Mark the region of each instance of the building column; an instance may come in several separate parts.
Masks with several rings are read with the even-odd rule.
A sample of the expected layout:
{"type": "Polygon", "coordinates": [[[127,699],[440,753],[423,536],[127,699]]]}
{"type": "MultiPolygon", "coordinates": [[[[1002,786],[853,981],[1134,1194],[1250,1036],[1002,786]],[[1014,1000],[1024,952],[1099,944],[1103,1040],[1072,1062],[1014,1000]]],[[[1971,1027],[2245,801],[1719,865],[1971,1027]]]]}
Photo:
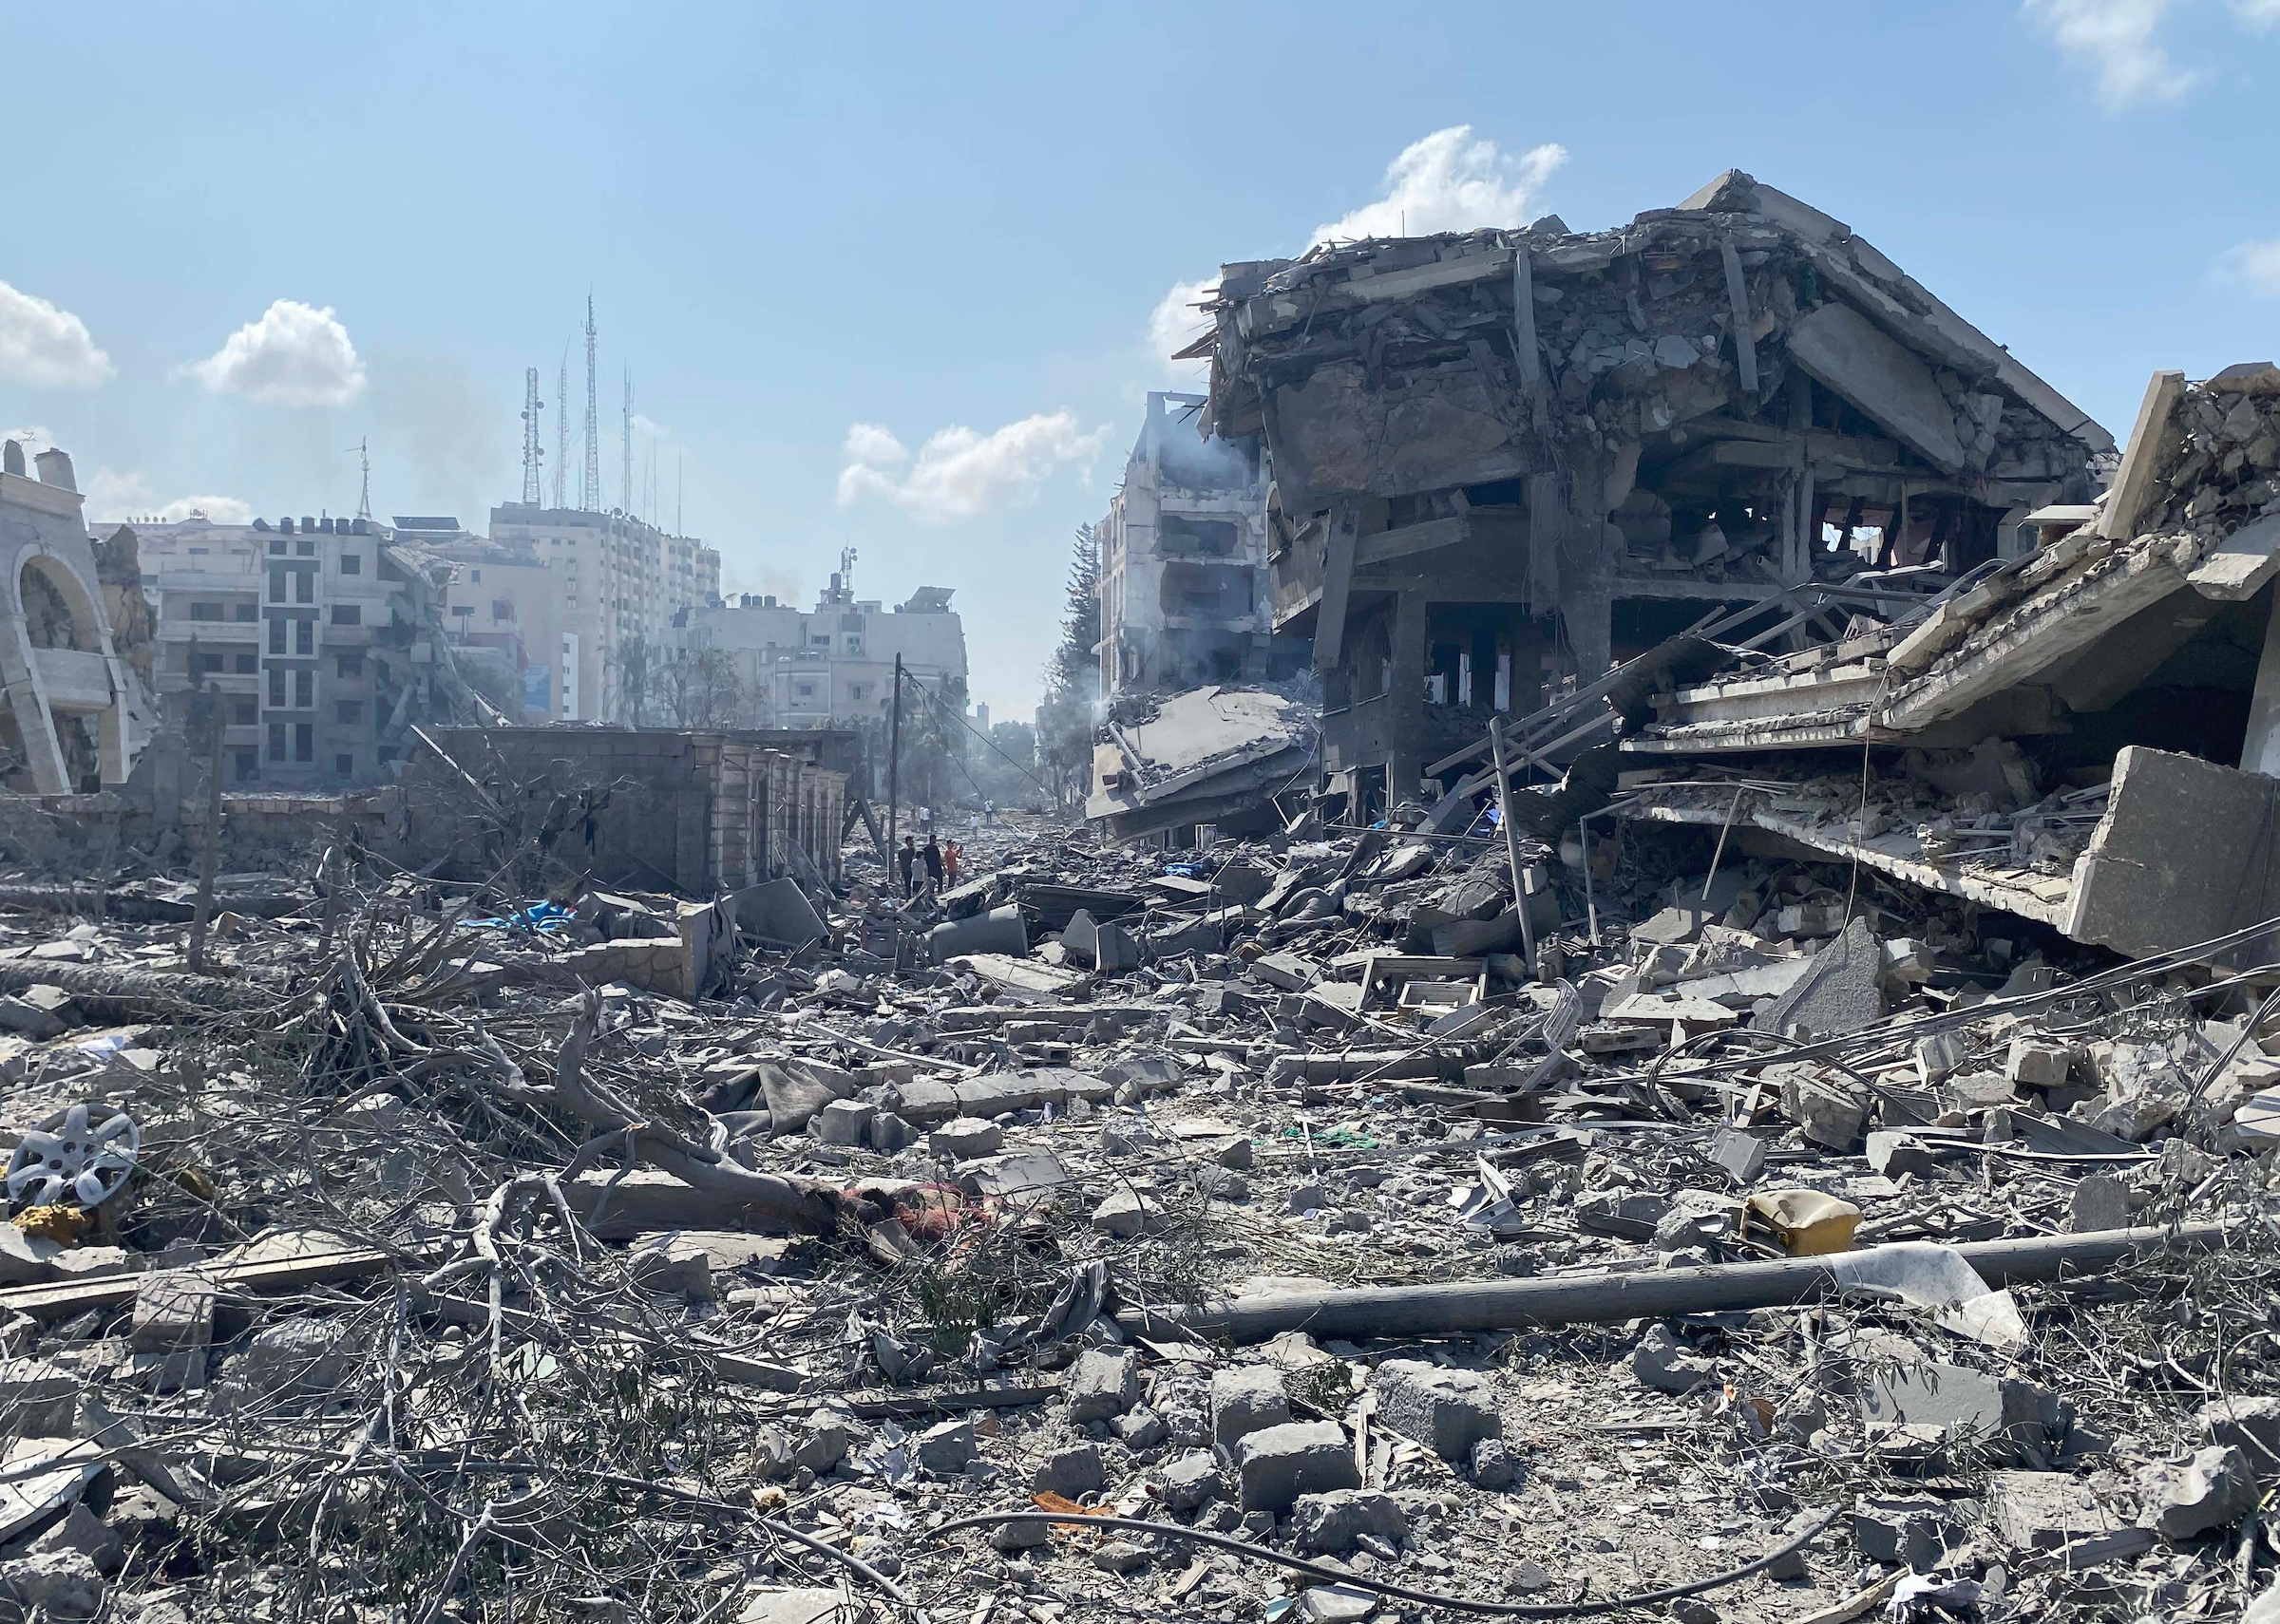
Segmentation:
{"type": "MultiPolygon", "coordinates": [[[[2262,651],[2253,686],[2240,765],[2242,770],[2280,778],[2280,608],[2276,608],[2268,618],[2262,651]]],[[[2280,606],[2280,595],[2272,595],[2271,601],[2280,606]]]]}
{"type": "Polygon", "coordinates": [[[1424,687],[1428,648],[1428,603],[1422,591],[1398,593],[1391,633],[1391,673],[1387,696],[1390,748],[1389,794],[1392,806],[1419,797],[1418,782],[1425,760],[1424,731],[1425,718],[1424,687]]]}
{"type": "Polygon", "coordinates": [[[0,680],[16,721],[36,794],[66,794],[72,791],[67,765],[57,738],[45,687],[38,670],[37,651],[29,643],[28,618],[20,608],[7,614],[5,628],[0,630],[0,680]]]}

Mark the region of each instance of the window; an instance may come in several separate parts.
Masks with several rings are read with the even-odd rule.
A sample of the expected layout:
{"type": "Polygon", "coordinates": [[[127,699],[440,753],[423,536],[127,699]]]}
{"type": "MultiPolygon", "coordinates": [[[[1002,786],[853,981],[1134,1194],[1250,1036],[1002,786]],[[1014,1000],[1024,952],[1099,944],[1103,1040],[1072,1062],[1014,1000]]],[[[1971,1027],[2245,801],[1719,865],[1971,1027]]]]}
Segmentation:
{"type": "Polygon", "coordinates": [[[473,583],[480,583],[482,579],[482,572],[480,568],[471,569],[470,578],[473,583]]]}
{"type": "Polygon", "coordinates": [[[194,621],[220,621],[223,617],[223,606],[217,602],[195,601],[190,604],[188,618],[194,621]]]}
{"type": "Polygon", "coordinates": [[[812,683],[801,683],[796,685],[796,695],[802,699],[812,699],[816,689],[812,683]]]}
{"type": "Polygon", "coordinates": [[[272,708],[282,708],[286,703],[286,670],[280,667],[273,667],[268,673],[268,702],[272,708]]]}
{"type": "Polygon", "coordinates": [[[296,763],[312,763],[314,759],[314,725],[307,723],[294,724],[294,759],[296,763]]]}
{"type": "Polygon", "coordinates": [[[268,551],[271,556],[284,556],[288,551],[286,541],[282,538],[272,538],[268,544],[268,551]]]}
{"type": "Polygon", "coordinates": [[[332,624],[339,626],[357,626],[361,624],[361,606],[354,604],[336,604],[332,607],[331,616],[332,624]]]}
{"type": "Polygon", "coordinates": [[[297,556],[304,557],[314,557],[315,553],[315,547],[313,539],[301,539],[296,542],[295,549],[297,556]]]}
{"type": "Polygon", "coordinates": [[[294,672],[295,708],[305,709],[314,708],[314,671],[304,669],[294,672]]]}
{"type": "Polygon", "coordinates": [[[353,753],[343,752],[335,755],[334,770],[337,777],[344,779],[353,777],[353,753]]]}
{"type": "Polygon", "coordinates": [[[287,592],[286,577],[289,572],[281,568],[273,567],[269,573],[269,601],[281,603],[287,600],[287,592]]]}
{"type": "Polygon", "coordinates": [[[513,604],[507,599],[493,599],[491,606],[491,616],[494,622],[505,622],[515,619],[513,604]]]}
{"type": "Polygon", "coordinates": [[[286,726],[281,723],[271,723],[268,729],[268,760],[282,763],[286,758],[286,726]]]}
{"type": "Polygon", "coordinates": [[[336,721],[341,724],[356,724],[362,719],[363,702],[352,700],[336,702],[336,721]]]}
{"type": "Polygon", "coordinates": [[[342,678],[361,676],[363,672],[364,657],[360,651],[353,653],[344,653],[336,656],[336,674],[342,678]]]}
{"type": "Polygon", "coordinates": [[[234,763],[234,777],[237,782],[244,782],[254,778],[257,769],[257,754],[256,750],[240,748],[233,751],[234,763]]]}
{"type": "Polygon", "coordinates": [[[258,606],[252,602],[235,604],[233,617],[236,621],[251,623],[258,620],[258,606]]]}
{"type": "Polygon", "coordinates": [[[361,572],[361,555],[344,554],[339,558],[339,573],[345,576],[359,576],[361,572]]]}
{"type": "Polygon", "coordinates": [[[287,651],[287,623],[283,617],[272,617],[269,622],[268,650],[271,654],[281,655],[287,651]]]}
{"type": "Polygon", "coordinates": [[[200,651],[193,652],[190,658],[190,671],[194,677],[211,673],[218,673],[222,668],[222,655],[216,653],[200,651]]]}
{"type": "Polygon", "coordinates": [[[256,674],[259,669],[259,661],[257,653],[240,652],[235,656],[235,672],[241,674],[256,674]]]}
{"type": "Polygon", "coordinates": [[[294,591],[294,599],[296,603],[306,604],[314,602],[314,571],[301,571],[295,573],[294,591]]]}
{"type": "Polygon", "coordinates": [[[249,698],[236,698],[231,703],[231,724],[238,726],[257,725],[258,720],[256,700],[249,698]]]}
{"type": "Polygon", "coordinates": [[[314,653],[314,620],[304,618],[294,621],[294,653],[305,656],[314,653]]]}

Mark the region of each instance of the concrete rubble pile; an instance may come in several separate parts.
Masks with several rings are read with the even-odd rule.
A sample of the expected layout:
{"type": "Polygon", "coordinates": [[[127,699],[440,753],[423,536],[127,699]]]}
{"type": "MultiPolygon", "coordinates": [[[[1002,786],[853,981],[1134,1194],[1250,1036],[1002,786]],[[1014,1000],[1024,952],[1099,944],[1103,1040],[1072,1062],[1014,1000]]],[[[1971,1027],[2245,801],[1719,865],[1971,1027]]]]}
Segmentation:
{"type": "Polygon", "coordinates": [[[1365,834],[1318,825],[1187,850],[1118,845],[1023,815],[972,829],[959,883],[901,896],[870,844],[710,899],[581,879],[581,847],[485,848],[503,880],[427,878],[417,852],[316,840],[276,874],[200,897],[126,860],[109,888],[0,888],[0,1009],[13,1161],[0,1312],[10,1481],[0,1499],[0,1603],[28,1618],[1394,1619],[1624,1601],[1683,1618],[2230,1616],[2270,1581],[2259,1500],[2280,1463],[2270,1184],[2280,1121],[2280,975],[2261,950],[2228,971],[2205,945],[2135,959],[1820,857],[1716,851],[1714,831],[1580,846],[1498,827],[1481,792],[1459,812],[1411,805],[1365,834]]]}

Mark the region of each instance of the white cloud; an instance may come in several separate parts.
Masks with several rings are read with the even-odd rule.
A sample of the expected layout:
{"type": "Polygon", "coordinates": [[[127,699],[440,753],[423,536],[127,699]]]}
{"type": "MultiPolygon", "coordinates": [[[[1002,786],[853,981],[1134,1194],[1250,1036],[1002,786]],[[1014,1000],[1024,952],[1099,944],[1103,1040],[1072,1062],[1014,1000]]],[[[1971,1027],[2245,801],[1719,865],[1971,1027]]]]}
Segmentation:
{"type": "Polygon", "coordinates": [[[2242,242],[2219,256],[2216,267],[2219,277],[2228,282],[2244,285],[2260,293],[2280,296],[2280,237],[2242,242]]]}
{"type": "MultiPolygon", "coordinates": [[[[1307,238],[1308,245],[1331,239],[1425,235],[1522,225],[1538,210],[1538,193],[1569,154],[1559,143],[1543,143],[1516,155],[1506,154],[1492,140],[1474,138],[1469,124],[1434,131],[1398,153],[1385,170],[1383,196],[1319,227],[1307,238]]],[[[1208,322],[1193,306],[1218,286],[1218,276],[1176,283],[1151,311],[1149,327],[1150,351],[1162,363],[1200,336],[1208,322]]]]}
{"type": "Polygon", "coordinates": [[[2280,0],[2230,0],[2231,8],[2241,22],[2254,29],[2280,26],[2280,0]]]}
{"type": "Polygon", "coordinates": [[[632,424],[637,443],[644,440],[669,440],[673,438],[674,430],[640,412],[635,412],[632,418],[632,424]]]}
{"type": "Polygon", "coordinates": [[[101,466],[87,482],[85,510],[91,522],[152,518],[176,521],[199,513],[215,523],[244,524],[254,518],[251,504],[238,499],[210,495],[188,496],[162,502],[156,499],[145,478],[139,473],[121,474],[101,466]]]}
{"type": "Polygon", "coordinates": [[[259,319],[237,330],[215,354],[182,368],[212,391],[239,393],[255,401],[290,406],[338,406],[352,401],[366,388],[366,370],[344,326],[335,318],[332,307],[316,308],[293,299],[275,300],[259,319]]]}
{"type": "MultiPolygon", "coordinates": [[[[2156,35],[2173,0],[2024,0],[2023,11],[2055,41],[2063,58],[2093,76],[2099,99],[2108,112],[2119,112],[2143,103],[2176,101],[2202,80],[2203,73],[2178,66],[2156,35]]],[[[2273,8],[2273,0],[2235,0],[2235,8],[2245,18],[2273,8]]]]}
{"type": "Polygon", "coordinates": [[[936,525],[994,515],[1032,496],[1062,466],[1090,463],[1113,430],[1106,425],[1087,433],[1067,409],[1028,417],[984,435],[964,425],[940,429],[922,445],[914,460],[897,437],[875,424],[853,425],[846,444],[846,463],[839,476],[838,501],[846,506],[871,496],[903,508],[923,524],[936,525]]]}
{"type": "Polygon", "coordinates": [[[106,353],[95,346],[85,323],[75,314],[0,281],[0,376],[37,387],[93,387],[112,376],[116,370],[106,353]]]}
{"type": "Polygon", "coordinates": [[[1385,196],[1313,231],[1308,243],[1371,236],[1416,236],[1521,225],[1534,209],[1537,192],[1569,154],[1558,143],[1543,143],[1516,156],[1504,154],[1493,141],[1473,139],[1469,124],[1436,130],[1404,149],[1386,168],[1385,196]]]}
{"type": "Polygon", "coordinates": [[[897,465],[907,461],[910,453],[890,430],[880,425],[858,422],[850,426],[843,447],[843,455],[847,463],[883,467],[897,465]]]}

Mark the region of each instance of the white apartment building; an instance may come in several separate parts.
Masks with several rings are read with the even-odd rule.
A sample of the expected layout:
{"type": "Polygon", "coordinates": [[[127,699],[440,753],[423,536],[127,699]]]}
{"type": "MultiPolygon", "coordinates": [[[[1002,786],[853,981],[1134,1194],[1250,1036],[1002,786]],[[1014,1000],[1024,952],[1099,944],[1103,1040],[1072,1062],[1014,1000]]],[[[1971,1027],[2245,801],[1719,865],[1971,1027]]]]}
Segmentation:
{"type": "Polygon", "coordinates": [[[679,612],[713,602],[719,590],[719,553],[694,538],[673,536],[621,512],[599,513],[509,502],[491,510],[489,544],[504,551],[497,561],[469,553],[459,560],[469,573],[464,597],[455,580],[452,608],[470,607],[477,631],[495,603],[508,604],[522,631],[526,715],[534,693],[543,693],[548,712],[557,720],[622,720],[619,651],[634,637],[662,648],[679,612]],[[471,577],[477,568],[487,572],[482,582],[471,577]]]}
{"type": "Polygon", "coordinates": [[[1270,675],[1273,638],[1266,583],[1268,480],[1256,440],[1233,443],[1200,435],[1193,421],[1205,403],[1201,396],[1151,391],[1143,428],[1128,462],[1124,482],[1093,533],[1098,551],[1101,691],[1110,696],[1136,689],[1180,690],[1213,683],[1257,682],[1270,675]]]}
{"type": "Polygon", "coordinates": [[[429,587],[415,559],[390,547],[382,529],[364,520],[303,518],[224,525],[195,517],[180,521],[128,521],[138,544],[144,592],[157,613],[156,679],[162,697],[212,688],[227,707],[224,741],[232,784],[311,789],[371,780],[398,754],[398,745],[382,742],[393,706],[417,666],[436,657],[425,623],[429,587]]]}
{"type": "Polygon", "coordinates": [[[729,652],[747,703],[742,717],[748,727],[806,728],[884,718],[890,708],[896,655],[901,654],[906,671],[936,692],[965,682],[968,661],[960,617],[950,609],[951,588],[922,587],[890,612],[879,600],[856,600],[845,576],[835,573],[811,612],[778,603],[772,595],[742,595],[737,600],[691,611],[681,630],[681,645],[692,650],[719,649],[729,652]]]}

